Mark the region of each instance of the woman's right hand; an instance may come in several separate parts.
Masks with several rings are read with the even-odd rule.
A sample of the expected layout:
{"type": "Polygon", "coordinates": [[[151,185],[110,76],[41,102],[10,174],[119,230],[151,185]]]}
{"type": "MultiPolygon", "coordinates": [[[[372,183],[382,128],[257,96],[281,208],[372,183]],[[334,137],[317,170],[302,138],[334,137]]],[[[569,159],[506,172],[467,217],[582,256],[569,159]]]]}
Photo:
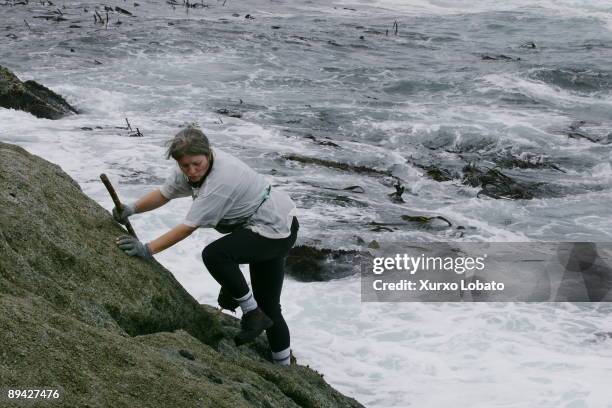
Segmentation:
{"type": "Polygon", "coordinates": [[[134,205],[130,205],[122,204],[122,211],[118,211],[116,206],[114,207],[112,211],[113,217],[117,222],[125,225],[128,221],[128,217],[134,214],[135,210],[134,205]]]}

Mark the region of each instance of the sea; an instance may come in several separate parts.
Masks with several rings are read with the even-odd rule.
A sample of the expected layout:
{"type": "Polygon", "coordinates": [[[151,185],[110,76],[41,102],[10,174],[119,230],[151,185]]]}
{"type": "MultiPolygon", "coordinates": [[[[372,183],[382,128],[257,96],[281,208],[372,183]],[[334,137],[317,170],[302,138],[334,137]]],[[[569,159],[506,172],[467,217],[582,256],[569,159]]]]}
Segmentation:
{"type": "MultiPolygon", "coordinates": [[[[270,0],[32,1],[3,0],[0,4],[0,63],[24,80],[36,80],[65,97],[81,113],[58,120],[39,119],[25,112],[0,108],[0,141],[13,143],[56,164],[78,182],[85,193],[109,211],[114,207],[98,175],[106,172],[124,202],[132,202],[162,183],[175,163],[165,158],[165,142],[187,124],[200,126],[215,146],[241,158],[295,200],[301,227],[298,244],[331,249],[365,249],[393,242],[612,242],[612,3],[601,0],[460,1],[442,0],[270,0]],[[501,173],[530,191],[521,198],[472,186],[461,181],[467,166],[501,173]],[[453,226],[427,228],[401,222],[402,217],[445,217],[453,226]],[[448,174],[447,181],[435,181],[433,174],[448,174]]],[[[612,305],[608,303],[362,303],[359,274],[322,282],[301,282],[287,276],[281,300],[298,363],[317,369],[332,386],[369,407],[528,407],[549,408],[612,407],[612,305]]],[[[201,262],[201,250],[221,234],[202,228],[187,239],[155,256],[199,302],[214,305],[219,289],[201,262]]],[[[150,241],[182,221],[190,206],[190,198],[175,200],[157,210],[131,217],[140,239],[150,241]]]]}

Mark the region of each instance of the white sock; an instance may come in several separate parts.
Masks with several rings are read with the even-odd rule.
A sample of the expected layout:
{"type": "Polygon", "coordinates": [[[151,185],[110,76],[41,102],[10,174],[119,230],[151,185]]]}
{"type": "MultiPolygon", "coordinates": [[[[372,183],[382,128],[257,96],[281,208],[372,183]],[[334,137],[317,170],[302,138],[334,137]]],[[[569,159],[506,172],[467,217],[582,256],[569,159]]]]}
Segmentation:
{"type": "Polygon", "coordinates": [[[240,298],[235,299],[239,304],[243,314],[244,314],[257,308],[258,306],[251,289],[249,287],[249,290],[247,294],[240,298]]]}
{"type": "Polygon", "coordinates": [[[279,365],[288,366],[290,365],[290,349],[289,347],[279,352],[272,352],[272,358],[274,363],[279,365]]]}

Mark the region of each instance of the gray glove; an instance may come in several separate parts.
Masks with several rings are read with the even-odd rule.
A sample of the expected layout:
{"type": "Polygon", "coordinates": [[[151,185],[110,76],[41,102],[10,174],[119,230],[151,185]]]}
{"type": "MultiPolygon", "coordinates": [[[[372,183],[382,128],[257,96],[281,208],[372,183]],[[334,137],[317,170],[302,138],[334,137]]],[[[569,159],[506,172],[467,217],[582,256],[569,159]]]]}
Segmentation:
{"type": "Polygon", "coordinates": [[[134,237],[126,235],[124,235],[117,238],[116,242],[120,249],[124,250],[128,256],[137,256],[143,258],[152,258],[152,254],[148,244],[144,244],[134,237]]]}
{"type": "Polygon", "coordinates": [[[125,225],[128,221],[128,217],[134,214],[135,212],[135,206],[133,205],[122,204],[122,209],[121,213],[120,213],[115,206],[112,211],[113,217],[117,222],[125,225]]]}

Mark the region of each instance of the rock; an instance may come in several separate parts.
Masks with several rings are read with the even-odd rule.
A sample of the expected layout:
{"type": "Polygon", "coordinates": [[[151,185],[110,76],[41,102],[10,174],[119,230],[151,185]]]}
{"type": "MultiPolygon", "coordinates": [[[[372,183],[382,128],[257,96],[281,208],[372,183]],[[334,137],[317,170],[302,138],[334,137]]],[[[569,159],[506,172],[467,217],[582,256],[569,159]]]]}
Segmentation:
{"type": "Polygon", "coordinates": [[[490,160],[500,167],[507,168],[536,169],[541,169],[550,168],[565,173],[567,172],[550,161],[544,154],[537,154],[526,152],[524,152],[519,155],[505,154],[507,155],[492,157],[490,160]]]}
{"type": "Polygon", "coordinates": [[[116,6],[114,10],[118,12],[119,13],[129,16],[130,16],[134,15],[130,12],[122,8],[116,6]]]}
{"type": "Polygon", "coordinates": [[[57,14],[49,14],[45,15],[42,15],[34,16],[31,18],[40,19],[44,19],[48,21],[53,21],[57,22],[66,21],[67,19],[57,14]]]}
{"type": "Polygon", "coordinates": [[[438,167],[434,165],[430,165],[423,168],[428,176],[434,180],[440,182],[449,181],[454,178],[453,174],[448,170],[438,167]]]}
{"type": "Polygon", "coordinates": [[[392,220],[391,222],[380,222],[374,221],[367,223],[371,227],[371,231],[384,232],[391,232],[395,230],[406,229],[414,230],[415,229],[440,230],[446,229],[452,227],[452,223],[444,217],[440,216],[407,215],[401,215],[402,222],[392,220]]]}
{"type": "Polygon", "coordinates": [[[380,245],[377,240],[373,240],[368,244],[368,248],[373,249],[380,249],[380,245]]]}
{"type": "Polygon", "coordinates": [[[514,58],[503,54],[495,55],[491,56],[493,55],[483,54],[485,55],[481,55],[481,60],[488,61],[519,61],[522,59],[520,58],[514,58]]]}
{"type": "Polygon", "coordinates": [[[258,406],[291,407],[362,407],[359,403],[335,391],[314,371],[302,366],[278,367],[267,361],[267,346],[263,335],[250,346],[234,347],[232,338],[239,328],[239,321],[193,299],[166,268],[157,262],[128,257],[115,246],[114,238],[124,232],[107,211],[82,193],[78,185],[57,166],[30,154],[18,147],[0,142],[0,295],[0,341],[3,358],[0,367],[2,382],[21,389],[38,384],[61,389],[62,399],[58,406],[84,407],[159,406],[159,398],[163,395],[164,405],[182,407],[258,406]],[[247,400],[242,391],[246,387],[249,391],[247,400]]]}
{"type": "Polygon", "coordinates": [[[226,108],[223,108],[216,110],[216,113],[230,117],[236,118],[240,118],[242,117],[242,113],[238,111],[233,111],[229,110],[226,108]]]}
{"type": "Polygon", "coordinates": [[[477,196],[484,195],[497,199],[501,198],[514,199],[532,199],[534,195],[529,186],[520,183],[496,169],[485,168],[481,168],[472,163],[464,166],[462,183],[474,187],[483,187],[477,196]]]}
{"type": "Polygon", "coordinates": [[[341,189],[343,190],[350,191],[354,193],[365,193],[365,189],[363,187],[356,185],[355,186],[351,186],[341,189]]]}
{"type": "Polygon", "coordinates": [[[411,222],[416,223],[423,226],[427,225],[429,229],[430,228],[443,228],[452,227],[452,223],[446,218],[442,216],[422,216],[402,215],[401,218],[402,220],[411,222]],[[442,223],[435,224],[438,219],[442,223]]]}
{"type": "Polygon", "coordinates": [[[39,118],[58,119],[70,114],[77,113],[77,110],[67,103],[64,98],[38,83],[34,81],[29,81],[23,82],[8,69],[0,65],[0,106],[5,108],[25,111],[30,113],[39,118]]]}
{"type": "Polygon", "coordinates": [[[282,156],[285,160],[294,161],[306,164],[313,164],[339,170],[363,174],[391,176],[391,172],[387,170],[381,170],[363,166],[344,163],[314,157],[310,157],[297,154],[289,154],[282,156]]]}
{"type": "Polygon", "coordinates": [[[372,256],[367,252],[351,250],[336,250],[325,248],[317,248],[306,245],[300,245],[291,249],[286,261],[286,272],[299,281],[327,281],[333,279],[337,279],[359,273],[361,262],[372,256]]]}
{"type": "MultiPolygon", "coordinates": [[[[339,145],[329,140],[318,140],[315,136],[311,134],[308,134],[303,137],[312,140],[317,144],[325,146],[337,147],[341,147],[339,145]]],[[[288,121],[287,123],[293,122],[295,123],[299,123],[300,119],[296,121],[288,121]]]]}

